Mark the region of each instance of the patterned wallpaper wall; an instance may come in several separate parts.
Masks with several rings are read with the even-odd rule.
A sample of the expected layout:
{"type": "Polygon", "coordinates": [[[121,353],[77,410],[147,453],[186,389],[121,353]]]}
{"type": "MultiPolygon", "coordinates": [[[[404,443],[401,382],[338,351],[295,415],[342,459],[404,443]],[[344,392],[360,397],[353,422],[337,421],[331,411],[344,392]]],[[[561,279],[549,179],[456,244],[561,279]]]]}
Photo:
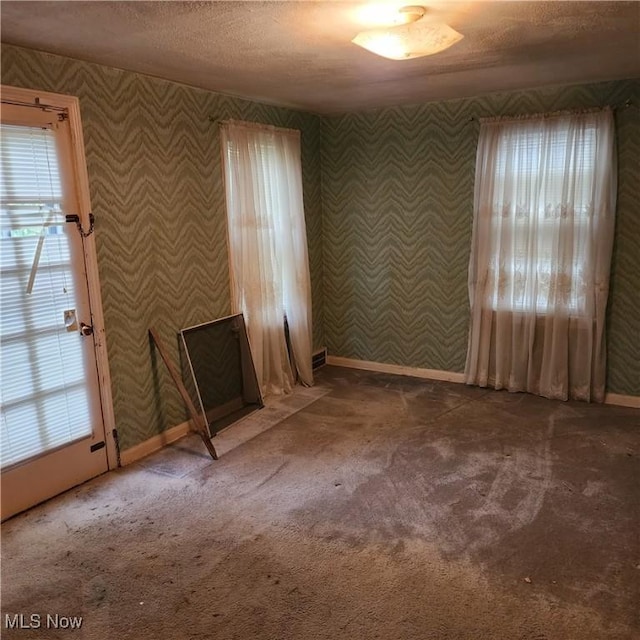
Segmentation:
{"type": "MultiPolygon", "coordinates": [[[[322,118],[322,184],[324,259],[325,337],[330,354],[387,363],[460,372],[464,370],[469,317],[467,278],[473,211],[473,187],[478,124],[472,117],[506,114],[522,114],[607,105],[623,105],[628,98],[640,106],[640,80],[486,95],[481,97],[322,118]]],[[[619,183],[616,233],[609,305],[608,346],[608,391],[640,396],[640,114],[636,107],[616,111],[619,158],[619,183]]]]}
{"type": "Polygon", "coordinates": [[[302,130],[304,196],[311,267],[315,345],[323,345],[322,228],[320,194],[320,122],[316,116],[245,101],[149,77],[11,46],[2,46],[2,80],[4,84],[74,95],[80,97],[92,204],[96,219],[96,236],[116,422],[123,450],[185,420],[183,405],[159,359],[154,366],[146,330],[155,324],[177,360],[176,330],[230,313],[226,240],[226,218],[217,125],[208,119],[238,118],[302,130]]]}
{"type": "MultiPolygon", "coordinates": [[[[314,344],[327,346],[333,355],[460,372],[464,367],[468,329],[467,268],[470,247],[474,165],[478,126],[471,116],[524,113],[640,101],[640,80],[504,94],[325,118],[236,99],[158,79],[11,46],[2,45],[2,83],[80,96],[93,210],[97,217],[96,236],[116,418],[123,450],[185,420],[184,406],[159,361],[153,363],[146,329],[155,324],[177,358],[176,329],[229,313],[229,300],[224,197],[217,126],[208,119],[239,118],[302,130],[304,191],[314,307],[314,344]]],[[[619,150],[618,212],[609,311],[609,391],[640,395],[640,213],[640,115],[635,108],[617,111],[619,150]]]]}

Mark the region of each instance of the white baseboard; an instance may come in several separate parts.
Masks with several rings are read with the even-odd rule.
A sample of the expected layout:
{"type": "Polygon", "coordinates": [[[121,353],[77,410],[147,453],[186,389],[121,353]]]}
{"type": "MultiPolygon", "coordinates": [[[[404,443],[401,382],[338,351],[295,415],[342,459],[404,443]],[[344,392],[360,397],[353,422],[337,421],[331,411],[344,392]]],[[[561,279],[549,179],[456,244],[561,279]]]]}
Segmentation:
{"type": "Polygon", "coordinates": [[[604,403],[607,404],[640,409],[640,396],[635,396],[618,394],[614,393],[605,393],[604,403]]]}
{"type": "MultiPolygon", "coordinates": [[[[326,364],[349,368],[435,380],[464,383],[464,374],[457,372],[411,367],[385,363],[381,363],[327,355],[326,364]]],[[[121,466],[126,466],[143,458],[180,439],[192,431],[190,422],[186,421],[126,450],[122,451],[120,456],[121,466]]],[[[640,408],[640,396],[635,396],[612,393],[606,393],[604,402],[607,404],[633,408],[640,408]]]]}
{"type": "MultiPolygon", "coordinates": [[[[340,366],[350,368],[385,373],[410,376],[420,378],[460,383],[464,383],[464,373],[411,367],[353,359],[335,356],[327,356],[326,361],[328,365],[340,366]]],[[[640,396],[635,396],[610,393],[606,393],[604,403],[612,405],[634,408],[640,408],[640,396]]]]}
{"type": "Polygon", "coordinates": [[[327,364],[331,365],[371,371],[429,379],[460,383],[464,383],[464,373],[402,366],[393,364],[381,363],[334,356],[327,356],[327,364]]]}
{"type": "Polygon", "coordinates": [[[121,465],[126,466],[149,455],[178,440],[191,432],[191,425],[190,421],[186,421],[144,441],[132,447],[121,452],[120,457],[121,465]]]}

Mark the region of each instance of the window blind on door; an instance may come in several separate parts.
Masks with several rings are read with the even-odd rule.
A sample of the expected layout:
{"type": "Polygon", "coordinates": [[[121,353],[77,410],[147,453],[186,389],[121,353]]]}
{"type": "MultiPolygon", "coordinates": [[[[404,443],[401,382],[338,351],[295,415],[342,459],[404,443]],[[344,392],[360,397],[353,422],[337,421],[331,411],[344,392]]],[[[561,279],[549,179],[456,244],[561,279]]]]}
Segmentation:
{"type": "Polygon", "coordinates": [[[0,360],[2,369],[1,414],[1,463],[3,468],[39,455],[91,434],[92,430],[86,386],[82,339],[77,329],[68,332],[65,323],[73,324],[76,304],[70,247],[64,220],[62,182],[56,148],[56,133],[53,129],[2,124],[0,128],[1,139],[0,194],[1,201],[0,222],[0,360]]]}

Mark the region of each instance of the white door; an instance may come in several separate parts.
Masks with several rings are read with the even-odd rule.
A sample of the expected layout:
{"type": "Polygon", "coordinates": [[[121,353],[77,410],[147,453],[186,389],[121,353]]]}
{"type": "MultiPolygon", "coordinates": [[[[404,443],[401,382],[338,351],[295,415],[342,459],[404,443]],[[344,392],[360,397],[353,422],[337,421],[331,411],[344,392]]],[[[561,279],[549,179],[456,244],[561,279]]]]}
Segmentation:
{"type": "Polygon", "coordinates": [[[1,117],[0,178],[1,199],[0,246],[1,293],[0,300],[0,351],[2,372],[1,445],[1,498],[3,519],[106,471],[108,465],[85,263],[82,238],[75,224],[66,222],[65,214],[79,214],[79,195],[68,117],[61,111],[2,103],[1,117]]]}

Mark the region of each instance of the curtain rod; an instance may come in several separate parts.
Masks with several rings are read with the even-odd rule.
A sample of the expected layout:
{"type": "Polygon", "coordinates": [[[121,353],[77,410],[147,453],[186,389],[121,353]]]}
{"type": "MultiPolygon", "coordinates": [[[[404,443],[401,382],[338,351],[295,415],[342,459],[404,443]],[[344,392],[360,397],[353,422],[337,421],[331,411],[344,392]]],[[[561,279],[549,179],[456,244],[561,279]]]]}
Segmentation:
{"type": "Polygon", "coordinates": [[[553,112],[515,115],[477,116],[470,116],[469,122],[477,121],[477,122],[497,120],[498,121],[502,119],[507,120],[514,120],[540,117],[553,117],[563,115],[598,112],[608,109],[614,110],[632,108],[639,109],[630,98],[624,102],[616,105],[606,105],[603,107],[599,107],[576,109],[561,110],[553,112]]]}
{"type": "Polygon", "coordinates": [[[300,135],[300,130],[276,126],[270,124],[232,119],[220,120],[212,116],[208,116],[208,121],[221,127],[225,125],[236,125],[259,130],[276,131],[291,134],[300,135]]]}

